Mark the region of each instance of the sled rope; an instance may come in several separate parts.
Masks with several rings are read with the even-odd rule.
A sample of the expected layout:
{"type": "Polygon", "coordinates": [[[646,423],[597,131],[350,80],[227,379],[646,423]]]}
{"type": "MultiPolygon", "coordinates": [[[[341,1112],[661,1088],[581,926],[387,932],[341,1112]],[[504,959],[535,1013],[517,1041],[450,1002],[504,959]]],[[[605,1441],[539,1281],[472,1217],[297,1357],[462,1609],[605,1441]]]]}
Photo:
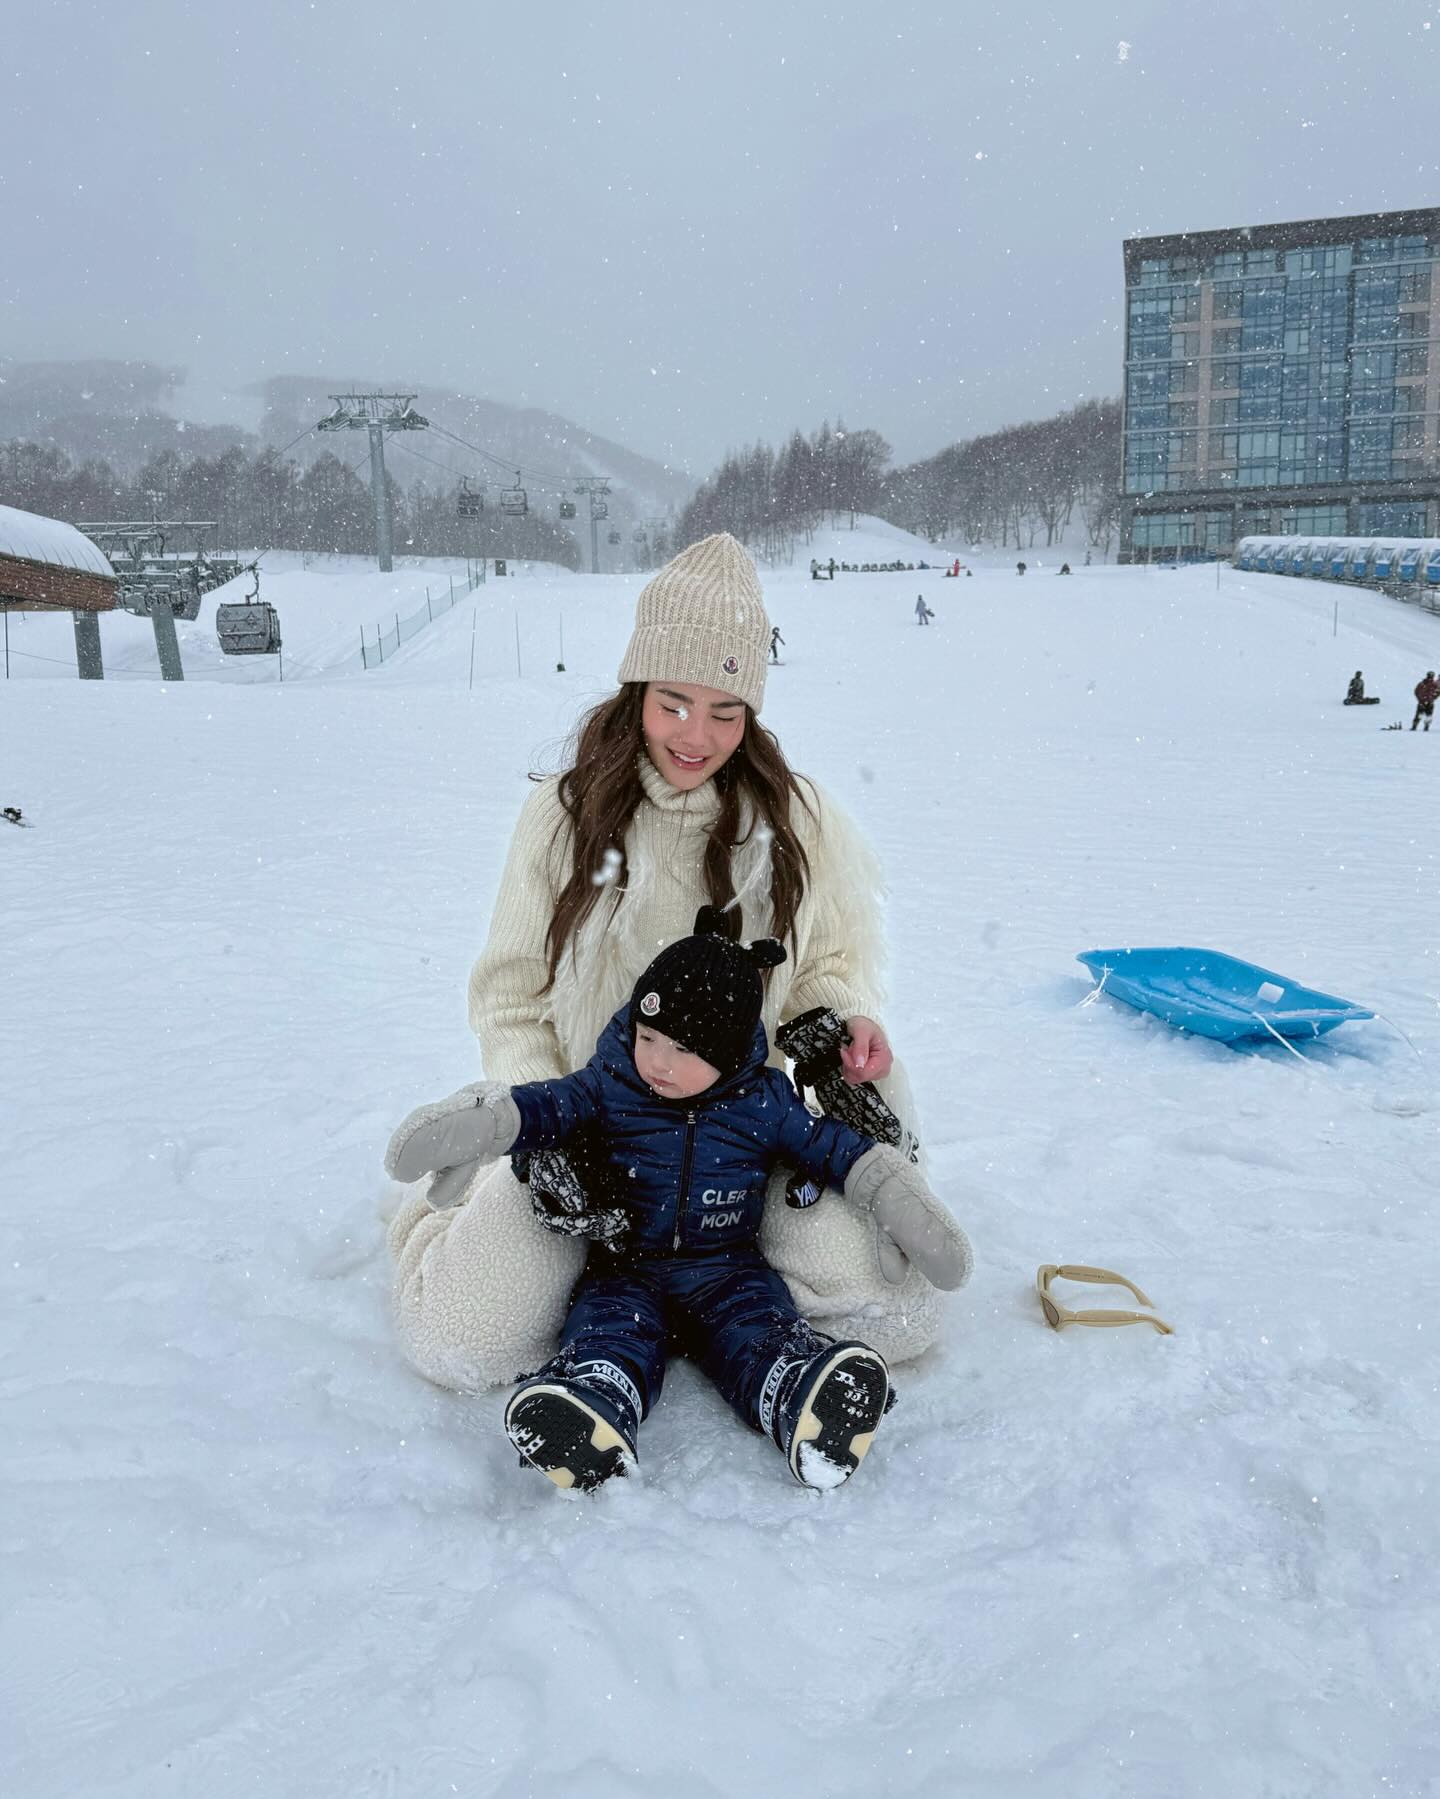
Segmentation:
{"type": "Polygon", "coordinates": [[[1103,991],[1111,969],[1106,966],[1098,983],[1078,1004],[1076,1010],[1093,1004],[1103,991]]]}
{"type": "Polygon", "coordinates": [[[1424,1058],[1422,1053],[1403,1029],[1386,1016],[1377,1012],[1374,1017],[1388,1025],[1400,1035],[1417,1059],[1423,1063],[1424,1058]]]}
{"type": "Polygon", "coordinates": [[[1251,1013],[1277,1041],[1293,1055],[1309,1067],[1308,1058],[1305,1057],[1281,1034],[1258,1012],[1251,1013]]]}

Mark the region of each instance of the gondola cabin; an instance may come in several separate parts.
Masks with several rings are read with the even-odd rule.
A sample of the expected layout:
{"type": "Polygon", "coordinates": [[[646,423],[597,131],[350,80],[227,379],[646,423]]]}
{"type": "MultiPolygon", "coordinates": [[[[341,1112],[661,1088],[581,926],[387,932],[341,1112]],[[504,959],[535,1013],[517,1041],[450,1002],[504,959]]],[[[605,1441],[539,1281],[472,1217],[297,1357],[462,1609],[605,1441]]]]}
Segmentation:
{"type": "Polygon", "coordinates": [[[216,611],[216,627],[221,649],[226,655],[278,654],[283,649],[277,609],[269,603],[255,600],[219,604],[216,611]]]}

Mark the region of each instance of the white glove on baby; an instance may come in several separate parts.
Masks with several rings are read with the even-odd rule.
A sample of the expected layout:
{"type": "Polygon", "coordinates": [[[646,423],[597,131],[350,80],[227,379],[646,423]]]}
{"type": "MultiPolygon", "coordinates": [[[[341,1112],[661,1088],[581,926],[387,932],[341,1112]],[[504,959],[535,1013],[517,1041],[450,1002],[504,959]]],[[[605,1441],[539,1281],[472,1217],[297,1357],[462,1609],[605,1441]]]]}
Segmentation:
{"type": "Polygon", "coordinates": [[[436,1175],[426,1199],[435,1210],[447,1207],[459,1200],[480,1165],[504,1155],[514,1144],[520,1129],[520,1113],[506,1085],[483,1081],[462,1088],[447,1098],[418,1107],[404,1119],[391,1138],[383,1161],[387,1171],[399,1181],[410,1183],[433,1171],[436,1175]]]}
{"type": "Polygon", "coordinates": [[[926,1184],[918,1169],[897,1148],[879,1143],[856,1160],[845,1182],[845,1196],[872,1212],[878,1228],[877,1250],[884,1279],[896,1285],[905,1278],[907,1257],[936,1288],[950,1291],[965,1284],[973,1268],[973,1255],[967,1235],[926,1184]]]}

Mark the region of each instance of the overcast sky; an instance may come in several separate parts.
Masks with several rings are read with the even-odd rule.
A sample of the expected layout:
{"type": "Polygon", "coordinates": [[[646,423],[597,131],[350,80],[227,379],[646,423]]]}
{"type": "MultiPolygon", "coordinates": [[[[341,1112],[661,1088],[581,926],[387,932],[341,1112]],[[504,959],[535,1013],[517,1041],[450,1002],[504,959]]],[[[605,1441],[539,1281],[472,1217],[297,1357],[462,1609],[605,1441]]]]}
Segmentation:
{"type": "Polygon", "coordinates": [[[1128,235],[1439,203],[1440,0],[1246,0],[964,4],[810,4],[760,0],[591,5],[483,0],[34,1],[9,10],[0,78],[0,354],[24,359],[106,354],[184,364],[192,373],[192,417],[242,416],[226,392],[268,374],[330,372],[445,385],[556,412],[701,476],[727,448],[839,416],[883,431],[903,461],[970,434],[1120,390],[1122,239],[1128,235]]]}

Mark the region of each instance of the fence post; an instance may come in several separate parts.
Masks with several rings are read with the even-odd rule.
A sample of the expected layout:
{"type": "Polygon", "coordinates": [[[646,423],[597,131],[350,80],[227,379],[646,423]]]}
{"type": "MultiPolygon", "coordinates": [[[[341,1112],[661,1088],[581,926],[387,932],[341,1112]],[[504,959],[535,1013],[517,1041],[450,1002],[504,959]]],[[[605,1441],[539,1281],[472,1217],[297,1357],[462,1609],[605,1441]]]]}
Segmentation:
{"type": "Polygon", "coordinates": [[[523,672],[521,664],[520,637],[518,619],[518,611],[514,615],[514,624],[517,667],[517,677],[523,678],[523,672]]]}
{"type": "Polygon", "coordinates": [[[431,594],[428,584],[426,588],[427,612],[428,620],[433,623],[433,611],[431,605],[431,594]]]}
{"type": "Polygon", "coordinates": [[[377,621],[377,646],[379,653],[379,659],[382,666],[384,661],[383,646],[383,636],[377,621]]]}
{"type": "Polygon", "coordinates": [[[475,642],[477,615],[476,611],[472,610],[472,636],[470,650],[469,690],[473,693],[474,664],[475,660],[475,642]]]}
{"type": "Polygon", "coordinates": [[[361,627],[362,663],[362,670],[368,670],[368,656],[363,631],[363,627],[361,627]]]}

